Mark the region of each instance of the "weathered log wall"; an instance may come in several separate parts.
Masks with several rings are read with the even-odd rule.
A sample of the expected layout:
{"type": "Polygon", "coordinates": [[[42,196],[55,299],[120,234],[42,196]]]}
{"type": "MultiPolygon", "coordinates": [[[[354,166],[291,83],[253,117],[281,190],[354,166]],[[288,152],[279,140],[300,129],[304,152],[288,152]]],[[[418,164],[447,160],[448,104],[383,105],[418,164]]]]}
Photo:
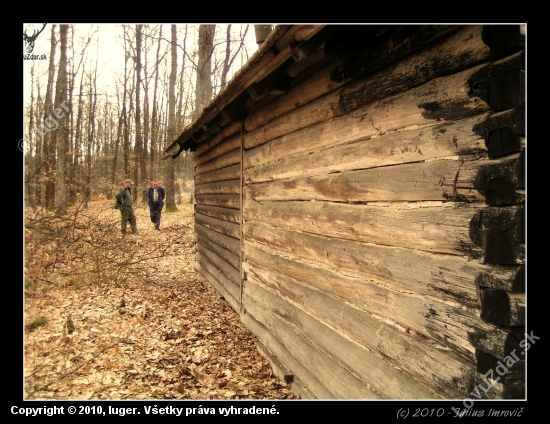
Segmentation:
{"type": "MultiPolygon", "coordinates": [[[[354,45],[342,56],[341,34],[325,42],[323,65],[306,72],[281,96],[250,109],[241,132],[235,127],[207,142],[196,159],[196,192],[197,269],[227,298],[264,349],[279,360],[293,375],[294,381],[316,398],[467,398],[490,367],[516,350],[525,332],[525,212],[524,37],[516,26],[506,26],[507,38],[490,26],[419,26],[369,30],[363,35],[370,44],[363,52],[354,45]]],[[[482,396],[493,398],[516,398],[524,396],[524,363],[518,362],[511,374],[482,396]]]]}
{"type": "Polygon", "coordinates": [[[198,149],[195,161],[195,237],[197,248],[195,267],[238,312],[240,308],[241,296],[241,180],[241,158],[242,154],[241,147],[240,126],[230,125],[228,129],[216,135],[198,149]]]}

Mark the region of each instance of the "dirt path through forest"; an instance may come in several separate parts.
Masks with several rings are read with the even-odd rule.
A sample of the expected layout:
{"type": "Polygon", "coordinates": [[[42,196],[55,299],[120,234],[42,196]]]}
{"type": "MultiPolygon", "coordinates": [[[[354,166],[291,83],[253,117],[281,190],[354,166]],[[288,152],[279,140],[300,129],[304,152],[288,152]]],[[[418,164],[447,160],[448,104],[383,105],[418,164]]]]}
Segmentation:
{"type": "MultiPolygon", "coordinates": [[[[24,384],[24,399],[297,399],[286,383],[275,376],[268,362],[255,347],[254,337],[244,326],[235,311],[206,284],[194,269],[194,250],[192,205],[178,205],[179,212],[162,214],[161,232],[154,230],[145,207],[136,207],[139,236],[119,234],[119,212],[111,209],[111,201],[103,200],[91,204],[88,213],[96,207],[107,218],[122,249],[150,252],[150,258],[160,251],[158,259],[139,259],[141,278],[118,279],[92,282],[76,271],[72,277],[55,278],[48,276],[38,278],[25,289],[24,384]]],[[[34,247],[33,260],[42,251],[34,247]]],[[[96,243],[94,253],[102,246],[96,243]]]]}

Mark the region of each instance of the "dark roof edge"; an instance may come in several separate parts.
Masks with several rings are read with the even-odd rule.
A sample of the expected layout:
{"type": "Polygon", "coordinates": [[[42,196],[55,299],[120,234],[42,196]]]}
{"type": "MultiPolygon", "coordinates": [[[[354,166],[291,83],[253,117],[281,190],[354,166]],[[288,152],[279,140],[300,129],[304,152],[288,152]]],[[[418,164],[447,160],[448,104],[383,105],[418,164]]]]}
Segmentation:
{"type": "Polygon", "coordinates": [[[293,25],[277,25],[248,61],[234,76],[229,82],[211,101],[203,110],[200,116],[185,128],[176,139],[164,152],[163,160],[177,157],[182,151],[194,147],[194,141],[190,139],[191,135],[197,131],[216,116],[222,108],[226,106],[225,101],[236,93],[241,89],[240,82],[247,74],[257,72],[256,67],[261,59],[293,25]]]}

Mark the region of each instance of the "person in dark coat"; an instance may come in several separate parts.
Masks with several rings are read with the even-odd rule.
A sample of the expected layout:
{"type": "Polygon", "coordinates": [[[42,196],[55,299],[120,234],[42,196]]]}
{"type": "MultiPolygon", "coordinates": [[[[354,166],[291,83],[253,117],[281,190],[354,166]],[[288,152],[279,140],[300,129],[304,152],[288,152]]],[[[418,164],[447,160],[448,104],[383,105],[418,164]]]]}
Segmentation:
{"type": "Polygon", "coordinates": [[[138,234],[136,218],[132,207],[133,201],[131,190],[132,181],[130,179],[126,179],[122,188],[118,190],[115,196],[120,207],[121,215],[121,230],[122,234],[126,234],[127,223],[129,223],[133,234],[138,234]]]}
{"type": "Polygon", "coordinates": [[[157,180],[155,180],[148,190],[148,200],[150,211],[150,215],[151,221],[155,224],[155,228],[158,232],[160,230],[161,212],[164,204],[165,192],[164,188],[160,186],[157,180]]]}

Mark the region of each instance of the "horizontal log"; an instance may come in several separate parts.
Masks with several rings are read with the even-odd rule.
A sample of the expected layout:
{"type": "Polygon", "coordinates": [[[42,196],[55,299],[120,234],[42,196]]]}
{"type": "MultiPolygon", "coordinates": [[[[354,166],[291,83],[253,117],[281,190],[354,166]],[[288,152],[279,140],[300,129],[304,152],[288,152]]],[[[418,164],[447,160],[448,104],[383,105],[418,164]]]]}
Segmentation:
{"type": "MultiPolygon", "coordinates": [[[[452,36],[406,58],[395,65],[367,78],[348,84],[341,94],[342,98],[340,113],[346,113],[356,108],[383,97],[403,91],[439,76],[449,74],[484,60],[490,52],[481,39],[481,27],[475,26],[465,28],[452,36]]],[[[346,84],[350,80],[342,75],[343,69],[348,65],[342,65],[343,62],[328,65],[303,83],[271,103],[269,109],[249,115],[245,121],[246,131],[251,131],[274,119],[346,84]]],[[[393,47],[397,47],[394,40],[386,39],[375,59],[370,61],[370,65],[380,68],[404,53],[392,51],[393,55],[381,57],[393,47]]],[[[373,72],[373,66],[362,70],[364,75],[373,72]]]]}
{"type": "Polygon", "coordinates": [[[230,305],[237,313],[239,313],[240,307],[239,301],[239,297],[235,297],[235,291],[229,281],[222,275],[218,273],[217,277],[216,277],[207,270],[211,269],[214,273],[215,271],[207,261],[203,260],[201,262],[197,261],[195,263],[195,268],[210,284],[230,305]],[[223,281],[224,282],[220,282],[217,278],[223,281]]]}
{"type": "MultiPolygon", "coordinates": [[[[361,379],[344,367],[331,356],[311,342],[306,336],[292,325],[264,308],[256,305],[254,301],[243,294],[243,300],[246,305],[247,314],[251,314],[254,318],[268,328],[270,333],[285,345],[287,349],[299,362],[307,367],[311,374],[315,376],[329,391],[334,398],[341,399],[379,399],[384,397],[372,389],[361,379]]],[[[289,366],[293,372],[295,371],[289,366]]]]}
{"type": "MultiPolygon", "coordinates": [[[[376,71],[388,63],[395,62],[427,45],[433,44],[435,40],[456,32],[462,26],[446,25],[397,25],[395,26],[389,26],[385,31],[381,31],[381,35],[368,42],[365,46],[356,46],[359,47],[351,51],[355,54],[350,54],[342,66],[339,72],[335,72],[334,78],[347,79],[347,80],[376,71]]],[[[354,40],[343,40],[344,43],[357,45],[354,40]]],[[[353,33],[354,28],[345,27],[353,33]]],[[[330,45],[330,41],[326,41],[329,45],[326,49],[330,49],[330,45]]]]}
{"type": "Polygon", "coordinates": [[[366,204],[349,204],[322,202],[256,202],[246,200],[243,212],[245,221],[256,221],[292,230],[298,230],[310,233],[388,246],[408,248],[438,253],[479,256],[484,252],[470,237],[470,222],[474,214],[485,207],[477,204],[462,204],[458,207],[450,203],[421,204],[417,203],[382,206],[366,204]]]}
{"type": "Polygon", "coordinates": [[[195,223],[194,227],[196,234],[206,238],[227,250],[240,257],[240,240],[221,234],[202,225],[195,223]]]}
{"type": "MultiPolygon", "coordinates": [[[[258,182],[298,176],[321,175],[331,172],[380,167],[454,156],[469,159],[485,155],[487,151],[484,139],[471,129],[477,124],[484,121],[488,115],[483,115],[457,121],[452,121],[389,133],[379,137],[362,140],[353,143],[324,148],[324,139],[316,138],[314,134],[307,134],[308,143],[302,143],[303,148],[297,150],[295,146],[284,145],[275,140],[257,148],[245,152],[244,165],[247,169],[244,173],[245,182],[258,182]],[[285,154],[287,148],[294,156],[285,154]],[[274,147],[270,151],[267,147],[274,147]]],[[[335,141],[341,136],[346,139],[345,134],[350,129],[340,125],[333,135],[327,133],[328,137],[336,136],[335,141]]]]}
{"type": "Polygon", "coordinates": [[[217,280],[223,283],[227,290],[231,292],[236,299],[239,299],[240,285],[240,273],[221,257],[204,246],[199,244],[197,246],[196,261],[204,265],[204,268],[208,270],[211,274],[215,276],[217,280]],[[233,285],[228,285],[226,281],[230,281],[233,285]],[[220,277],[220,274],[224,274],[225,278],[220,277]]]}
{"type": "Polygon", "coordinates": [[[216,170],[230,166],[236,164],[240,164],[241,158],[241,150],[242,149],[238,148],[219,157],[197,166],[196,165],[195,171],[197,175],[204,174],[211,171],[216,170]]]}
{"type": "MultiPolygon", "coordinates": [[[[336,331],[315,317],[281,297],[276,293],[249,279],[243,287],[243,299],[249,297],[259,309],[263,309],[288,322],[294,326],[315,344],[357,375],[385,398],[395,399],[412,398],[418,399],[427,398],[441,398],[441,395],[427,385],[416,380],[410,375],[396,368],[400,364],[391,364],[386,358],[372,350],[367,349],[336,331]]],[[[245,308],[249,302],[245,302],[245,308]]]]}
{"type": "Polygon", "coordinates": [[[267,200],[316,200],[345,202],[356,201],[426,201],[443,200],[477,202],[486,201],[491,204],[514,204],[525,200],[524,193],[517,193],[517,155],[516,157],[494,161],[480,160],[474,161],[444,160],[338,173],[325,176],[317,176],[279,180],[246,186],[244,191],[246,196],[260,202],[267,200]]]}
{"type": "Polygon", "coordinates": [[[195,213],[219,219],[225,221],[236,223],[240,223],[240,217],[241,213],[240,210],[226,208],[206,205],[195,204],[195,213]]]}
{"type": "Polygon", "coordinates": [[[451,348],[468,359],[473,359],[475,349],[471,342],[472,335],[486,335],[492,331],[493,351],[498,352],[504,351],[506,340],[508,333],[482,321],[477,309],[471,309],[464,306],[452,306],[440,300],[405,291],[392,290],[376,279],[362,279],[348,276],[336,271],[314,264],[304,262],[293,254],[280,255],[265,246],[259,247],[245,240],[244,247],[246,263],[257,265],[265,268],[273,273],[277,272],[293,279],[302,284],[334,296],[359,308],[417,332],[435,340],[451,348]]]}
{"type": "Polygon", "coordinates": [[[428,383],[445,395],[446,399],[458,399],[467,397],[473,383],[475,365],[451,351],[440,349],[439,345],[428,340],[413,337],[405,331],[401,331],[386,324],[382,324],[377,333],[377,350],[395,362],[403,369],[408,371],[416,377],[428,383]]]}
{"type": "Polygon", "coordinates": [[[229,180],[240,179],[241,173],[241,167],[239,162],[239,164],[228,166],[224,168],[215,170],[199,175],[195,175],[195,186],[203,184],[208,183],[219,181],[225,181],[229,180]]]}
{"type": "Polygon", "coordinates": [[[365,138],[382,135],[387,132],[414,125],[424,125],[442,120],[467,118],[488,111],[489,107],[487,103],[474,96],[469,96],[471,78],[487,65],[480,65],[470,69],[448,76],[438,78],[404,92],[380,99],[344,115],[332,111],[338,109],[341,97],[333,93],[313,101],[291,113],[286,114],[244,135],[244,145],[248,150],[274,139],[300,144],[298,140],[303,140],[301,129],[314,125],[320,126],[317,130],[321,136],[330,133],[334,124],[340,123],[344,118],[350,127],[346,138],[352,136],[365,138]],[[370,123],[360,125],[361,122],[370,123]]]}
{"type": "Polygon", "coordinates": [[[240,180],[230,180],[226,181],[216,182],[196,185],[195,190],[195,195],[212,194],[240,194],[240,180]]]}
{"type": "Polygon", "coordinates": [[[525,308],[526,304],[525,293],[513,293],[502,290],[485,288],[481,290],[480,300],[481,299],[481,316],[484,321],[509,327],[524,327],[526,319],[526,312],[525,308]]]}
{"type": "Polygon", "coordinates": [[[201,155],[216,146],[230,137],[235,134],[240,133],[241,129],[241,122],[232,122],[225,127],[218,133],[209,140],[199,144],[195,153],[197,156],[201,155]]]}
{"type": "Polygon", "coordinates": [[[229,222],[224,221],[219,219],[195,213],[195,222],[204,226],[212,230],[225,235],[236,238],[236,239],[240,239],[240,225],[235,223],[229,222]]]}
{"type": "Polygon", "coordinates": [[[217,255],[226,262],[230,264],[234,268],[240,272],[240,256],[222,247],[205,237],[199,234],[195,234],[195,239],[198,244],[205,247],[209,250],[217,255]]]}
{"type": "Polygon", "coordinates": [[[303,364],[290,352],[286,346],[287,342],[285,338],[285,344],[271,333],[266,327],[267,323],[261,323],[256,320],[253,315],[245,312],[241,319],[248,329],[266,345],[268,349],[274,353],[291,371],[298,379],[304,383],[315,398],[322,399],[333,399],[336,397],[310,372],[308,363],[303,364]]]}
{"type": "Polygon", "coordinates": [[[342,273],[360,278],[376,278],[383,281],[397,290],[410,291],[463,304],[476,309],[480,306],[474,279],[479,275],[479,283],[490,282],[501,287],[509,287],[517,277],[517,267],[510,268],[483,265],[464,257],[449,255],[436,255],[416,250],[382,246],[283,229],[256,222],[246,222],[243,227],[243,237],[247,240],[256,241],[281,251],[294,254],[301,258],[338,270],[342,273]]]}
{"type": "Polygon", "coordinates": [[[236,134],[209,150],[201,154],[196,156],[195,165],[200,165],[223,155],[236,149],[240,148],[241,144],[241,134],[236,134]]]}
{"type": "Polygon", "coordinates": [[[208,205],[227,208],[234,209],[240,209],[240,195],[220,194],[206,194],[204,195],[195,195],[195,201],[199,204],[208,205]]]}
{"type": "Polygon", "coordinates": [[[491,207],[478,211],[473,217],[470,224],[470,235],[471,239],[475,244],[483,249],[483,259],[485,263],[507,265],[523,264],[525,260],[525,205],[521,204],[517,206],[497,207],[491,207]]]}

